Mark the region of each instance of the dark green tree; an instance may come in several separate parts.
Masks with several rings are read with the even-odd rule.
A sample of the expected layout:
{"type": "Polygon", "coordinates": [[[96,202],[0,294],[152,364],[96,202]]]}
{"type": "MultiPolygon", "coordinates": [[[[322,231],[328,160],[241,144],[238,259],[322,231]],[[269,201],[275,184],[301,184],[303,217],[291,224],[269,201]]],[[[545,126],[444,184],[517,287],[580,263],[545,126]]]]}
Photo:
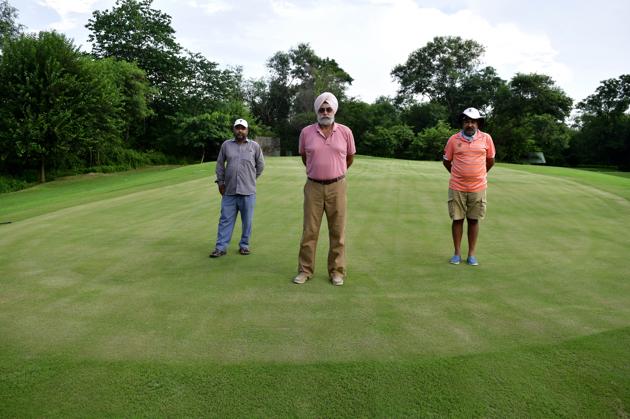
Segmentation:
{"type": "Polygon", "coordinates": [[[17,9],[9,4],[8,0],[0,0],[0,50],[2,49],[2,45],[5,39],[15,38],[16,37],[23,32],[24,26],[16,22],[19,15],[17,9]]]}
{"type": "Polygon", "coordinates": [[[334,59],[319,57],[309,45],[303,43],[286,51],[278,51],[266,62],[269,74],[266,80],[253,81],[246,85],[248,91],[245,95],[250,109],[255,117],[264,125],[269,127],[281,138],[283,153],[297,153],[297,137],[299,133],[298,124],[303,120],[307,120],[306,115],[310,115],[310,122],[314,120],[313,109],[313,104],[315,97],[325,91],[329,91],[336,95],[339,100],[343,102],[346,96],[345,91],[353,80],[338,64],[334,59]]]}
{"type": "Polygon", "coordinates": [[[182,49],[175,39],[170,16],[160,11],[151,8],[152,0],[117,0],[115,5],[111,10],[99,11],[94,11],[86,26],[91,32],[87,40],[92,44],[92,54],[98,58],[104,58],[111,57],[135,63],[146,72],[148,78],[153,86],[159,87],[163,84],[171,83],[173,79],[177,79],[183,70],[182,63],[178,57],[182,49]]]}
{"type": "MultiPolygon", "coordinates": [[[[95,11],[86,27],[91,30],[89,41],[93,42],[92,54],[97,58],[110,57],[136,63],[145,71],[152,87],[153,96],[151,102],[152,117],[148,119],[145,132],[133,140],[134,147],[140,149],[156,149],[185,157],[191,157],[197,154],[196,147],[188,148],[178,135],[183,124],[187,126],[187,131],[202,124],[188,124],[189,120],[199,117],[204,120],[222,107],[224,102],[244,101],[240,91],[242,80],[240,68],[223,70],[200,54],[184,50],[175,39],[170,16],[158,10],[151,8],[152,0],[118,0],[111,10],[95,11]]],[[[242,116],[244,109],[242,105],[236,116],[242,116]]],[[[195,133],[194,137],[203,137],[204,133],[195,133]]]]}
{"type": "Polygon", "coordinates": [[[431,42],[411,53],[407,61],[393,69],[391,74],[400,84],[399,95],[403,98],[402,102],[413,102],[414,97],[418,95],[447,107],[450,122],[455,123],[460,112],[466,107],[473,106],[485,111],[492,103],[493,96],[499,86],[503,83],[492,67],[480,69],[481,57],[485,50],[482,45],[473,40],[464,40],[460,37],[435,37],[431,42]]]}
{"type": "Polygon", "coordinates": [[[133,105],[125,103],[124,94],[117,84],[117,78],[112,76],[113,72],[106,62],[97,62],[85,56],[64,36],[55,32],[41,32],[37,35],[22,35],[5,43],[5,48],[0,59],[0,101],[3,105],[0,109],[0,143],[2,150],[1,161],[8,167],[24,170],[37,168],[40,181],[45,182],[48,166],[58,167],[64,163],[80,160],[82,154],[90,150],[102,149],[107,144],[118,143],[129,119],[123,117],[127,111],[133,113],[133,105]]]}
{"type": "Polygon", "coordinates": [[[512,78],[508,84],[499,89],[489,123],[488,130],[494,138],[497,149],[497,160],[519,162],[526,158],[529,152],[541,151],[549,158],[550,162],[561,164],[567,156],[568,146],[567,140],[569,133],[566,123],[572,108],[572,100],[562,89],[557,86],[552,78],[546,75],[536,74],[523,74],[519,73],[512,78]]]}
{"type": "Polygon", "coordinates": [[[580,102],[577,106],[580,113],[578,120],[581,129],[576,135],[572,143],[571,154],[573,164],[606,165],[614,165],[623,170],[630,171],[630,116],[628,112],[630,105],[630,75],[622,75],[615,79],[604,80],[592,95],[580,102]]]}
{"type": "Polygon", "coordinates": [[[449,116],[448,109],[442,104],[434,102],[413,102],[402,109],[400,118],[403,122],[413,128],[414,132],[420,132],[425,129],[437,125],[439,121],[449,121],[449,116]]]}

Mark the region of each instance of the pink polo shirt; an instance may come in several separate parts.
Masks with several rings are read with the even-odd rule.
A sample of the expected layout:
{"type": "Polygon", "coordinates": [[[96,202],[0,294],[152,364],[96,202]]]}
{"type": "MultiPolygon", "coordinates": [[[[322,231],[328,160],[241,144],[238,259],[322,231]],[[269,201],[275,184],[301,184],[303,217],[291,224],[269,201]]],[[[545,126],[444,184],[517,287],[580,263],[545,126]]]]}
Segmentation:
{"type": "Polygon", "coordinates": [[[320,129],[317,123],[308,126],[302,129],[299,139],[299,153],[306,156],[306,171],[309,178],[320,180],[327,180],[336,178],[345,174],[347,170],[346,156],[355,154],[356,150],[352,131],[346,126],[335,122],[333,126],[333,130],[330,136],[326,138],[320,129]]]}
{"type": "Polygon", "coordinates": [[[455,190],[465,192],[478,192],[486,189],[487,185],[487,181],[486,158],[495,158],[495,149],[491,135],[478,130],[471,141],[467,141],[460,132],[450,137],[445,147],[444,154],[444,159],[452,162],[449,188],[455,190]]]}

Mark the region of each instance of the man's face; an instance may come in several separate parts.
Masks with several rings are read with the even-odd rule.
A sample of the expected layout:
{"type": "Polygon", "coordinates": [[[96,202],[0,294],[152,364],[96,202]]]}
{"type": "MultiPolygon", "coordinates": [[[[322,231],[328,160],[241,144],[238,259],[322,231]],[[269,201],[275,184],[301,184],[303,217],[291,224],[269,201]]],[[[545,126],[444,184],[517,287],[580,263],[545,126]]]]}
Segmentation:
{"type": "Polygon", "coordinates": [[[334,110],[327,102],[323,102],[318,110],[317,115],[317,120],[320,125],[327,126],[331,125],[334,121],[334,114],[335,116],[334,110]]]}
{"type": "Polygon", "coordinates": [[[242,125],[235,125],[233,129],[234,135],[236,140],[241,141],[245,140],[247,137],[248,132],[248,128],[247,128],[242,125]]]}
{"type": "Polygon", "coordinates": [[[474,135],[478,128],[478,121],[474,119],[471,119],[467,117],[463,117],[463,129],[464,133],[468,136],[470,136],[474,135]]]}

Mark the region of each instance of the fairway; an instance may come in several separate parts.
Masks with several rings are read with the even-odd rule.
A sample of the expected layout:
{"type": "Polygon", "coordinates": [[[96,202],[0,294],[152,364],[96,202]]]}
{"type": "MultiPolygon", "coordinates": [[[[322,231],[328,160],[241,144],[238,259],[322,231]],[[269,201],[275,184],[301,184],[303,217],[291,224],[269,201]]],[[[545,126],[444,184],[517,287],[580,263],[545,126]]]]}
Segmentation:
{"type": "Polygon", "coordinates": [[[220,200],[214,181],[214,163],[72,178],[0,196],[0,224],[0,417],[207,416],[286,417],[429,416],[628,417],[630,406],[630,178],[577,170],[498,164],[489,174],[488,215],[482,223],[477,253],[481,266],[449,265],[452,247],[446,201],[448,174],[440,163],[358,157],[348,174],[347,277],[344,287],[333,287],[326,276],[327,230],[323,222],[314,278],[302,286],[293,285],[301,230],[304,168],[298,157],[271,157],[259,182],[250,257],[238,255],[239,220],[227,257],[208,259],[215,242],[220,200]]]}

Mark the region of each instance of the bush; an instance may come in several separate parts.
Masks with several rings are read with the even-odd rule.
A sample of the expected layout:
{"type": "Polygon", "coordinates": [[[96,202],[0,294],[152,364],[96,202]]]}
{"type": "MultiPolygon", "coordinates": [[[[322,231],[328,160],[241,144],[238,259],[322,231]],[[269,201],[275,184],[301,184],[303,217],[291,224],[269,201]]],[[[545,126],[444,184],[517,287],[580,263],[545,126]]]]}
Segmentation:
{"type": "Polygon", "coordinates": [[[30,183],[24,180],[18,179],[2,176],[0,176],[0,194],[5,193],[12,192],[24,189],[28,187],[30,183]]]}

